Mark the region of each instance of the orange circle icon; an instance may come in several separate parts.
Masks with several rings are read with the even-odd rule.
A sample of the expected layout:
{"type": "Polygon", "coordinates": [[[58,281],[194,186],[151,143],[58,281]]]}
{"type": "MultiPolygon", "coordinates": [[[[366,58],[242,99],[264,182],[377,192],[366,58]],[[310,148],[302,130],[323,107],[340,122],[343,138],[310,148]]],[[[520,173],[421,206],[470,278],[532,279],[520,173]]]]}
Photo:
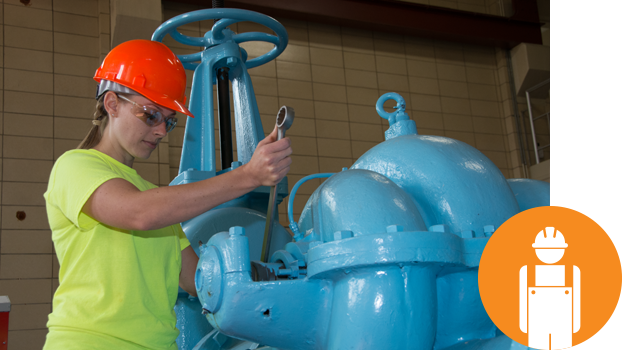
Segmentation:
{"type": "Polygon", "coordinates": [[[479,287],[481,299],[488,314],[497,327],[510,338],[531,348],[553,350],[567,348],[581,343],[593,336],[605,325],[616,308],[620,294],[622,281],[621,264],[616,249],[609,237],[598,224],[583,214],[567,208],[550,206],[536,208],[524,211],[507,220],[491,237],[482,254],[479,270],[479,287]]]}

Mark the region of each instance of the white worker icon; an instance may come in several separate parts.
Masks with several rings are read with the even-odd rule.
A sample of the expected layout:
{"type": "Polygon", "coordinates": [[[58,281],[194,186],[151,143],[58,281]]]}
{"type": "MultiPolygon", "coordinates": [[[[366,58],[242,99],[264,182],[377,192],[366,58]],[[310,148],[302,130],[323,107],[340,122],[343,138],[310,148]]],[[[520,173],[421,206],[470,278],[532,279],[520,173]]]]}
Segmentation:
{"type": "Polygon", "coordinates": [[[578,332],[580,328],[580,269],[576,266],[554,265],[562,258],[567,247],[563,234],[552,227],[547,227],[538,233],[535,242],[532,246],[540,260],[547,265],[535,265],[535,281],[527,281],[528,266],[523,266],[520,271],[520,283],[519,287],[520,297],[520,328],[524,333],[528,333],[528,346],[532,348],[551,350],[568,348],[572,346],[572,334],[578,332]],[[565,270],[572,267],[573,281],[565,281],[565,270]]]}

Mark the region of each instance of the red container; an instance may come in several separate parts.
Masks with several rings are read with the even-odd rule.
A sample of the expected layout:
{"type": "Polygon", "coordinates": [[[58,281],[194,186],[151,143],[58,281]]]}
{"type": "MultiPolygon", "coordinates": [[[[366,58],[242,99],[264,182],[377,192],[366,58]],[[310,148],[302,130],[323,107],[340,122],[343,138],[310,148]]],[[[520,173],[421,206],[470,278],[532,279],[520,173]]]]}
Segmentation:
{"type": "Polygon", "coordinates": [[[10,309],[10,301],[8,296],[0,296],[0,350],[7,350],[8,344],[9,315],[10,309]]]}

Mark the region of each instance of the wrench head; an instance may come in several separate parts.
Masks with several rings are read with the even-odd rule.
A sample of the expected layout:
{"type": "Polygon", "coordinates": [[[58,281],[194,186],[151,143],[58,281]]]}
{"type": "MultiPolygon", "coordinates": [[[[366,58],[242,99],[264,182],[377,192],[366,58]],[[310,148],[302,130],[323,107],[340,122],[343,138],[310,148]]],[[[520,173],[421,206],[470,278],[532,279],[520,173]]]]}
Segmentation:
{"type": "Polygon", "coordinates": [[[294,118],[294,109],[291,107],[286,106],[282,106],[279,111],[277,115],[276,124],[278,128],[284,130],[284,131],[288,130],[291,126],[293,122],[294,118]]]}

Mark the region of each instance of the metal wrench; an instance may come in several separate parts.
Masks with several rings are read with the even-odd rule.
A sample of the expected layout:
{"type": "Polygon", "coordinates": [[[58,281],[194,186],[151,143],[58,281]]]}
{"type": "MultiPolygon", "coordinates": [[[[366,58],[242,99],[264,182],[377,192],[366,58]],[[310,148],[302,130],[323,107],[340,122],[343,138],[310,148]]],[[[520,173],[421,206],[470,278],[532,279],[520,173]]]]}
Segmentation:
{"type": "MultiPolygon", "coordinates": [[[[261,262],[268,262],[272,235],[272,231],[275,214],[275,206],[277,191],[277,185],[274,185],[270,190],[270,194],[267,215],[261,258],[261,262]]],[[[277,114],[276,125],[278,130],[277,135],[277,141],[283,139],[286,131],[290,128],[294,119],[294,109],[287,106],[282,106],[277,114]]]]}

